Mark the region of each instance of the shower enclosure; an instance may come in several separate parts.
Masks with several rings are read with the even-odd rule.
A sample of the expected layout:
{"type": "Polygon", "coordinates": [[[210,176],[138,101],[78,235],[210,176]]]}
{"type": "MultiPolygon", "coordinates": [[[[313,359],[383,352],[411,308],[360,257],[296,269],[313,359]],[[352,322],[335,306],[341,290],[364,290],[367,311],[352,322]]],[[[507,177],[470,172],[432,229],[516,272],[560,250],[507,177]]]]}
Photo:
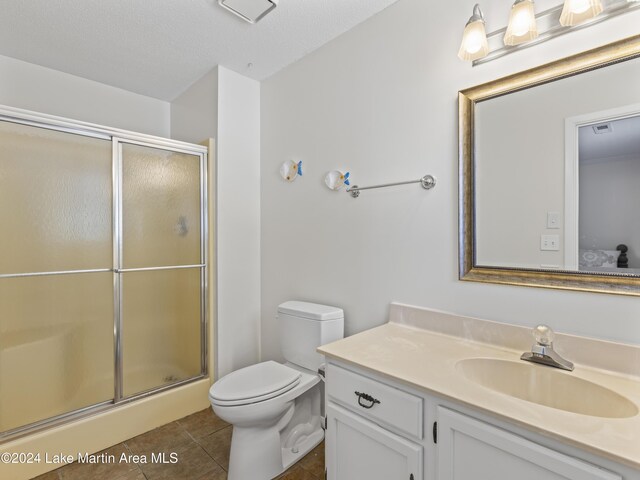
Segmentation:
{"type": "Polygon", "coordinates": [[[0,350],[0,441],[103,410],[206,376],[207,254],[207,155],[204,147],[6,108],[0,108],[0,350]]]}

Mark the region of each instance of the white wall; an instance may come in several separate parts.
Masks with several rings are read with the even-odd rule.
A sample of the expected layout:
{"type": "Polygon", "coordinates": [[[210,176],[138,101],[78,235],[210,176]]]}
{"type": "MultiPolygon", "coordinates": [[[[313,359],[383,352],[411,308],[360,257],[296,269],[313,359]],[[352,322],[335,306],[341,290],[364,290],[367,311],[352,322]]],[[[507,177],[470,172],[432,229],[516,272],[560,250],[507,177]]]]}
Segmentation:
{"type": "Polygon", "coordinates": [[[170,111],[168,102],[145,96],[51,69],[21,61],[0,55],[0,104],[102,125],[148,134],[168,137],[170,128],[170,111]]]}
{"type": "Polygon", "coordinates": [[[218,128],[217,147],[218,255],[218,375],[222,376],[231,371],[257,362],[260,357],[260,128],[260,83],[222,67],[218,67],[218,128]]]}
{"type": "Polygon", "coordinates": [[[194,143],[199,143],[207,139],[217,137],[218,123],[218,68],[216,67],[197,81],[171,102],[171,135],[173,139],[194,143]]]}
{"type": "MultiPolygon", "coordinates": [[[[475,1],[446,2],[402,0],[262,83],[261,97],[262,193],[261,200],[262,358],[280,358],[275,313],[278,303],[291,299],[309,300],[345,308],[347,335],[385,323],[390,300],[528,326],[545,321],[559,331],[640,344],[640,303],[637,298],[457,281],[457,202],[457,94],[459,90],[637,33],[640,12],[628,14],[474,68],[456,58],[462,31],[475,1]],[[355,182],[362,185],[416,178],[430,172],[438,177],[438,186],[431,192],[412,186],[363,192],[356,201],[343,192],[331,192],[322,185],[326,171],[337,168],[350,169],[355,182]],[[281,163],[290,157],[304,160],[305,176],[288,185],[277,174],[281,163]]],[[[494,0],[484,5],[489,31],[505,26],[509,4],[494,0]]],[[[537,1],[539,10],[550,6],[537,1]]]]}

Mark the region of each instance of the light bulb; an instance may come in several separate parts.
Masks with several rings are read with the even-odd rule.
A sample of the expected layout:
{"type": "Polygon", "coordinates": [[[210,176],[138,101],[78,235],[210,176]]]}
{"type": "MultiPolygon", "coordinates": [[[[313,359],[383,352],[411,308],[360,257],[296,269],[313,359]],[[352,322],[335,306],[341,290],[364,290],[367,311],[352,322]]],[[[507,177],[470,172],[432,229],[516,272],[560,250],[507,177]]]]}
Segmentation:
{"type": "Polygon", "coordinates": [[[514,15],[513,24],[513,34],[517,36],[522,36],[528,32],[531,23],[531,19],[529,15],[525,12],[521,11],[514,15]]]}
{"type": "Polygon", "coordinates": [[[601,0],[565,0],[560,18],[560,24],[564,26],[575,26],[599,15],[603,10],[603,8],[601,0]]]}
{"type": "Polygon", "coordinates": [[[516,0],[511,9],[507,30],[505,34],[504,41],[505,45],[513,46],[535,39],[538,35],[537,27],[534,9],[534,4],[532,0],[516,0]]]}
{"type": "Polygon", "coordinates": [[[590,6],[589,4],[589,0],[574,0],[571,2],[571,6],[570,8],[572,13],[577,14],[581,14],[585,12],[590,6]]]}
{"type": "Polygon", "coordinates": [[[472,16],[466,24],[460,48],[457,56],[462,60],[467,61],[473,61],[484,57],[489,53],[489,49],[486,34],[484,18],[478,4],[475,4],[472,16]]]}

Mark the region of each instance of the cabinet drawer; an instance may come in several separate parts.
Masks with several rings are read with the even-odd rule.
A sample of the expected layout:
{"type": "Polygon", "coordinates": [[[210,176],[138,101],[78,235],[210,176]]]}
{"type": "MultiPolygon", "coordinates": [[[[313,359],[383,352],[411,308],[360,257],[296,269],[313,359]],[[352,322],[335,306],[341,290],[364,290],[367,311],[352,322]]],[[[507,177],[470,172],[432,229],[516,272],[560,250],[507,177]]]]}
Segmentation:
{"type": "Polygon", "coordinates": [[[337,366],[330,363],[327,370],[327,393],[331,399],[353,410],[377,423],[419,439],[423,437],[423,400],[419,397],[337,366]]]}

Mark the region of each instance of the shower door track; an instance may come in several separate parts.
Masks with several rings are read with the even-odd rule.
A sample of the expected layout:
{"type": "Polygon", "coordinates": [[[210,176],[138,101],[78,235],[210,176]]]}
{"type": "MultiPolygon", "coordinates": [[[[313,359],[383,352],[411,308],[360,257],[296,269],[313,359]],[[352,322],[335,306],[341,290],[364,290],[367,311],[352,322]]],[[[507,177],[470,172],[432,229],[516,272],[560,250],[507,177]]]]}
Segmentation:
{"type": "Polygon", "coordinates": [[[67,423],[107,412],[123,405],[155,395],[164,391],[192,383],[207,378],[206,373],[201,375],[152,389],[127,397],[116,403],[112,400],[102,402],[48,418],[6,431],[0,434],[0,444],[55,427],[67,424],[67,423]]]}
{"type": "Polygon", "coordinates": [[[90,273],[104,273],[113,272],[114,314],[114,398],[14,428],[0,433],[0,444],[57,426],[110,411],[120,406],[158,394],[165,391],[199,381],[208,377],[208,360],[207,321],[209,308],[208,301],[208,249],[209,241],[207,176],[208,152],[207,147],[150,135],[137,133],[0,105],[0,121],[15,123],[73,134],[112,141],[112,201],[113,268],[0,274],[0,279],[90,273]],[[199,157],[200,185],[200,264],[134,268],[122,268],[122,144],[136,145],[192,155],[199,157]],[[122,273],[165,270],[198,268],[200,272],[200,373],[189,378],[149,389],[127,396],[123,394],[122,331],[122,304],[120,278],[122,273]]]}

